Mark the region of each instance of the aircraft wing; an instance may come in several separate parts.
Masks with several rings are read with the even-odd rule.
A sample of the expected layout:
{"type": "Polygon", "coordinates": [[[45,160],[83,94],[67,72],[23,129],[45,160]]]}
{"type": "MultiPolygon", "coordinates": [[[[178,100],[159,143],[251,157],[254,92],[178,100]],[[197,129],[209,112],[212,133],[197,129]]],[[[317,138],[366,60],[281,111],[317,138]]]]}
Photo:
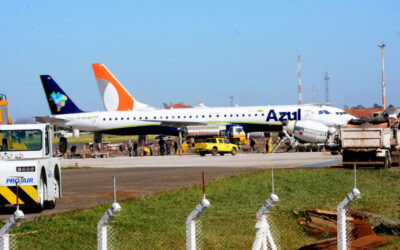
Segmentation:
{"type": "Polygon", "coordinates": [[[38,122],[43,123],[51,123],[49,124],[56,123],[60,123],[69,121],[69,120],[61,118],[52,117],[46,116],[35,116],[35,120],[38,122]]]}
{"type": "Polygon", "coordinates": [[[209,125],[205,122],[200,122],[182,121],[177,121],[159,120],[147,120],[145,121],[154,122],[160,122],[161,127],[162,126],[166,126],[180,128],[188,126],[209,125]]]}

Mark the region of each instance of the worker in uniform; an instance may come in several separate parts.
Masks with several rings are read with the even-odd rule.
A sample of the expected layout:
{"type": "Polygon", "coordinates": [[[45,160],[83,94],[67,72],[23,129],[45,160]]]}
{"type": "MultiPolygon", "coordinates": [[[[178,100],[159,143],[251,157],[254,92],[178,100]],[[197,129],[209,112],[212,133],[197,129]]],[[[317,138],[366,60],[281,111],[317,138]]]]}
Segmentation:
{"type": "Polygon", "coordinates": [[[255,150],[255,145],[256,143],[253,137],[252,137],[250,142],[251,152],[254,152],[255,150]]]}

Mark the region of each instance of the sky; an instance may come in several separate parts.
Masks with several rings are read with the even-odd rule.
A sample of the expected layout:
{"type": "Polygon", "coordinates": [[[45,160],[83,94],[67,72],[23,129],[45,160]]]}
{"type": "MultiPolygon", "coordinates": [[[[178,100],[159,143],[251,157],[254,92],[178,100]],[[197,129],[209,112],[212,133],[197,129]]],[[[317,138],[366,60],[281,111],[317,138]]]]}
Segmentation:
{"type": "Polygon", "coordinates": [[[369,107],[375,103],[382,104],[381,81],[381,52],[377,44],[385,42],[385,75],[387,103],[399,106],[400,78],[400,1],[238,1],[230,0],[208,1],[177,1],[173,0],[157,1],[3,1],[0,5],[0,93],[7,94],[11,119],[19,119],[51,114],[38,75],[50,74],[70,97],[84,111],[100,111],[104,109],[92,70],[91,63],[104,63],[108,68],[137,100],[161,108],[163,102],[170,103],[182,102],[189,105],[196,105],[200,100],[208,106],[230,106],[230,95],[239,106],[297,104],[297,55],[301,55],[303,103],[325,103],[325,71],[330,74],[330,100],[333,106],[340,107],[361,105],[369,107]]]}

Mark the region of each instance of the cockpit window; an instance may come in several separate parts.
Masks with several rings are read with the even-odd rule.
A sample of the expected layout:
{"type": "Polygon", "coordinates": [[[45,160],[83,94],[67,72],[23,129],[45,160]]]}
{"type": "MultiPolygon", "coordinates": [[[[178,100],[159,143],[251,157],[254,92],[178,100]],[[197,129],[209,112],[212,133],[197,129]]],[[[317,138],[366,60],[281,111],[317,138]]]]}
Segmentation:
{"type": "Polygon", "coordinates": [[[330,114],[330,112],[326,110],[324,110],[325,115],[326,114],[330,114]]]}
{"type": "Polygon", "coordinates": [[[319,115],[323,114],[323,111],[321,110],[319,111],[318,112],[319,115]]]}

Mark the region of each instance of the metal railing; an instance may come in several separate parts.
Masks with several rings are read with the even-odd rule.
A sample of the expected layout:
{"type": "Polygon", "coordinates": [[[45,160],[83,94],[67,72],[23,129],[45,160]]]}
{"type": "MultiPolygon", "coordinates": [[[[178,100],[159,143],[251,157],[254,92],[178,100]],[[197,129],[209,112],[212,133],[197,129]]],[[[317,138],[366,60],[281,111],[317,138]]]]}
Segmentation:
{"type": "Polygon", "coordinates": [[[277,248],[270,230],[270,226],[267,219],[267,215],[269,211],[275,203],[279,201],[279,197],[274,193],[274,184],[273,169],[271,169],[271,182],[272,190],[271,194],[265,202],[264,204],[259,210],[257,214],[257,222],[255,227],[256,229],[256,235],[255,240],[252,247],[253,250],[264,249],[269,249],[276,250],[277,248]]]}
{"type": "Polygon", "coordinates": [[[186,225],[186,248],[189,250],[195,250],[197,245],[196,244],[196,224],[197,220],[202,213],[211,205],[209,201],[206,199],[205,190],[205,175],[203,171],[202,175],[203,185],[203,198],[202,200],[190,214],[187,218],[186,225]]]}
{"type": "Polygon", "coordinates": [[[97,248],[100,250],[107,250],[109,246],[108,231],[108,225],[121,209],[121,207],[116,201],[116,192],[115,179],[115,175],[113,178],[114,197],[114,201],[109,209],[107,210],[98,223],[97,230],[97,248]]]}

